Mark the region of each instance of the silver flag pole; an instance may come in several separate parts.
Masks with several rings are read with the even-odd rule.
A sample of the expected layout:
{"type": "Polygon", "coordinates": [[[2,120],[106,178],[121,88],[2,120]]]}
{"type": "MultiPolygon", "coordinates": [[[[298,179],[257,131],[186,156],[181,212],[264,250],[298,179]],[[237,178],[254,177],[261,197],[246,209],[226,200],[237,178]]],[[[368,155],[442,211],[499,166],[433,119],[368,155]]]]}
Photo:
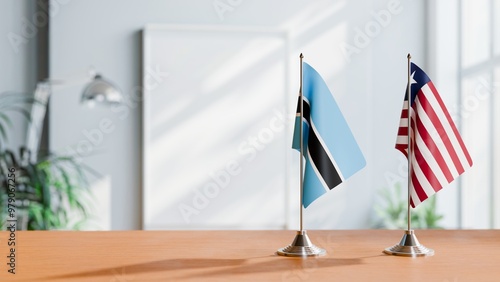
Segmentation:
{"type": "Polygon", "coordinates": [[[411,92],[411,55],[407,54],[408,64],[408,80],[407,84],[408,112],[408,142],[407,146],[408,166],[408,183],[407,228],[399,244],[393,246],[385,249],[383,252],[390,255],[404,256],[411,257],[430,256],[434,255],[434,250],[427,248],[421,244],[419,242],[411,227],[411,209],[410,205],[411,197],[411,175],[412,169],[411,167],[412,161],[411,138],[411,116],[412,107],[411,103],[412,99],[411,92]]]}
{"type": "Polygon", "coordinates": [[[303,141],[303,80],[303,55],[301,52],[300,57],[300,86],[299,90],[300,126],[300,173],[300,211],[300,228],[291,244],[286,247],[278,249],[277,254],[283,256],[298,257],[321,256],[326,254],[326,251],[314,245],[310,240],[307,234],[307,231],[303,229],[303,174],[304,172],[303,165],[305,154],[303,154],[304,150],[303,141]]]}

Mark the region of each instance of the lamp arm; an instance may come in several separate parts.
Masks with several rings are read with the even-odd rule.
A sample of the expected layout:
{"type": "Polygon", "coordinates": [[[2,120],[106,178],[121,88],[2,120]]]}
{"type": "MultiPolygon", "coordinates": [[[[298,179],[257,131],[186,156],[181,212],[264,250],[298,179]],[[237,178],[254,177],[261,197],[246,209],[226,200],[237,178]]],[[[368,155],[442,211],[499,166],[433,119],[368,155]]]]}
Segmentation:
{"type": "Polygon", "coordinates": [[[34,94],[34,98],[36,102],[32,105],[31,112],[31,119],[28,125],[27,131],[26,144],[27,149],[31,152],[31,161],[36,162],[42,134],[43,128],[43,124],[45,119],[48,102],[49,98],[51,94],[51,87],[50,83],[44,81],[37,84],[34,94]]]}
{"type": "Polygon", "coordinates": [[[94,99],[107,101],[109,103],[119,103],[123,100],[120,92],[113,84],[96,74],[95,70],[92,68],[88,72],[88,76],[85,80],[80,77],[65,80],[47,79],[38,83],[34,93],[34,97],[37,103],[33,104],[31,111],[31,121],[28,126],[27,132],[26,147],[30,150],[32,161],[35,162],[37,158],[39,148],[43,129],[43,124],[46,117],[47,105],[50,95],[52,94],[55,87],[67,87],[85,82],[90,82],[90,84],[86,87],[82,96],[82,101],[90,102],[94,99]]]}
{"type": "Polygon", "coordinates": [[[40,144],[43,128],[43,124],[46,117],[46,114],[49,98],[52,93],[52,89],[55,88],[68,87],[92,81],[96,74],[95,68],[90,67],[86,75],[80,75],[72,77],[68,79],[56,79],[48,78],[37,83],[34,95],[35,102],[32,106],[31,111],[31,119],[28,125],[26,139],[26,146],[31,153],[31,161],[36,162],[40,144]]]}

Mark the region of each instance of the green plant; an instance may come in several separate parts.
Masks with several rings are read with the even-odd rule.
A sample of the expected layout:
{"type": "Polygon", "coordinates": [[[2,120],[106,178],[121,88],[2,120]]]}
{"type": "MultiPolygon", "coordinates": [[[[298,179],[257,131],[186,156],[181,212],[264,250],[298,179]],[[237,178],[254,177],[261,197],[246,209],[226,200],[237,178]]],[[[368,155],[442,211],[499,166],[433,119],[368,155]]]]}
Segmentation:
{"type": "Polygon", "coordinates": [[[29,160],[29,152],[22,147],[18,158],[12,151],[6,150],[0,154],[0,180],[4,201],[7,194],[7,177],[9,168],[14,170],[16,175],[15,182],[16,191],[15,198],[18,211],[25,209],[28,213],[27,230],[70,229],[75,229],[88,218],[85,201],[89,194],[86,175],[80,164],[76,163],[72,156],[58,156],[54,155],[48,156],[34,163],[29,160]]]}
{"type": "MultiPolygon", "coordinates": [[[[30,113],[26,108],[35,102],[33,98],[11,94],[2,94],[0,99],[0,196],[2,207],[6,207],[3,203],[7,201],[9,188],[8,177],[10,171],[15,171],[15,184],[16,190],[15,194],[16,214],[27,214],[25,229],[32,230],[72,229],[79,229],[88,217],[88,200],[91,195],[89,189],[86,172],[94,172],[82,163],[77,162],[73,156],[50,154],[38,157],[38,161],[34,161],[30,154],[38,154],[38,152],[31,152],[23,146],[20,147],[17,154],[13,151],[5,148],[2,143],[8,139],[7,129],[12,128],[12,122],[7,112],[17,112],[24,116],[29,121],[31,120],[30,113]]],[[[0,211],[2,227],[7,218],[6,209],[2,208],[0,211]]]]}
{"type": "MultiPolygon", "coordinates": [[[[402,193],[401,183],[397,182],[395,185],[394,189],[384,189],[379,193],[384,204],[375,206],[375,210],[378,217],[375,227],[379,228],[396,229],[407,229],[407,210],[408,202],[407,195],[403,196],[402,193]]],[[[412,228],[421,229],[436,229],[441,228],[440,223],[444,216],[437,213],[437,207],[436,196],[432,196],[424,202],[414,209],[411,209],[411,224],[412,228]]]]}

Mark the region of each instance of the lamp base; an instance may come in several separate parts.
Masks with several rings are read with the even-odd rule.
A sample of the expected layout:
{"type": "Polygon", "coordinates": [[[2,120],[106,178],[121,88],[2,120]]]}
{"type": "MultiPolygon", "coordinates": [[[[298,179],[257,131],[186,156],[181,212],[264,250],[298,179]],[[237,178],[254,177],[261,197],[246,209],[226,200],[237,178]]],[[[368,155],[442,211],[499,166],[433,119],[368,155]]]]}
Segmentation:
{"type": "Polygon", "coordinates": [[[406,230],[399,244],[393,246],[385,249],[383,252],[390,255],[405,256],[411,257],[430,256],[434,256],[434,250],[427,248],[419,243],[418,239],[414,233],[414,230],[406,230]]]}
{"type": "Polygon", "coordinates": [[[305,230],[301,231],[297,231],[297,235],[296,235],[294,240],[291,244],[284,248],[278,249],[277,254],[282,256],[301,257],[317,256],[321,256],[326,254],[325,250],[314,245],[310,240],[305,230]]]}

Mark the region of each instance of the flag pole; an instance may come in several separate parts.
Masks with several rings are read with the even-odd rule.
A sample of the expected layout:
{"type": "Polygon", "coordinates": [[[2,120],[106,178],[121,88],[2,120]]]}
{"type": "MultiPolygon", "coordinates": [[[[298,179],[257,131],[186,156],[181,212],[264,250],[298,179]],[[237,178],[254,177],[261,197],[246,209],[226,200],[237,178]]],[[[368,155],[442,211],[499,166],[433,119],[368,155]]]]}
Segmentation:
{"type": "Polygon", "coordinates": [[[407,230],[410,231],[411,229],[411,211],[410,207],[411,197],[411,143],[411,109],[412,111],[411,102],[411,63],[411,55],[412,54],[408,53],[407,58],[407,82],[408,104],[408,120],[407,124],[408,128],[408,134],[407,145],[408,155],[407,159],[408,163],[407,189],[407,200],[408,198],[407,207],[407,223],[408,227],[407,230]]]}
{"type": "Polygon", "coordinates": [[[407,229],[400,242],[400,243],[388,248],[384,249],[384,253],[391,255],[413,257],[430,256],[434,255],[434,250],[425,247],[424,245],[420,244],[414,232],[411,228],[411,211],[410,207],[411,197],[411,176],[412,172],[411,161],[411,121],[412,100],[411,89],[412,80],[411,75],[411,56],[409,52],[407,56],[408,63],[407,88],[408,110],[408,142],[407,146],[408,172],[407,181],[408,185],[407,224],[407,229]]]}
{"type": "Polygon", "coordinates": [[[303,89],[302,91],[303,85],[303,55],[301,52],[300,57],[300,86],[299,90],[300,110],[300,166],[299,172],[300,178],[300,200],[299,204],[300,212],[300,232],[304,231],[303,230],[303,178],[304,178],[303,174],[304,170],[303,169],[303,165],[305,154],[304,155],[303,132],[303,89]]]}
{"type": "Polygon", "coordinates": [[[304,173],[303,164],[305,156],[303,153],[304,149],[303,138],[303,56],[302,52],[299,57],[300,59],[300,77],[299,100],[299,104],[300,112],[299,116],[300,130],[299,129],[300,137],[300,173],[299,171],[300,179],[300,203],[299,201],[300,209],[300,226],[292,243],[286,247],[277,250],[277,254],[281,256],[300,257],[321,256],[326,254],[325,250],[314,245],[310,240],[307,234],[307,231],[303,229],[303,187],[304,173]]]}

